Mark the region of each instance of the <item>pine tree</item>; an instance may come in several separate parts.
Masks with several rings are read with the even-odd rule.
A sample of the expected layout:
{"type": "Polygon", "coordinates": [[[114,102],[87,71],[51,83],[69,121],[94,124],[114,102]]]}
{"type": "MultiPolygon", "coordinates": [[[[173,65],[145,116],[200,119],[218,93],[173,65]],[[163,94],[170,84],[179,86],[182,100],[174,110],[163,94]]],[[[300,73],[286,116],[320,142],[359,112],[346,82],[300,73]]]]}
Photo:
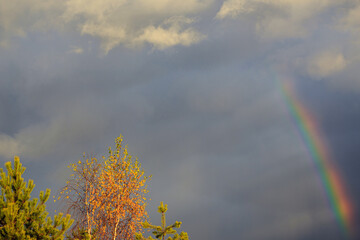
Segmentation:
{"type": "Polygon", "coordinates": [[[70,234],[67,234],[66,237],[67,240],[99,240],[94,232],[93,230],[93,232],[89,234],[86,230],[77,226],[77,227],[71,230],[70,234]]]}
{"type": "MultiPolygon", "coordinates": [[[[182,223],[177,221],[173,224],[168,226],[166,226],[166,219],[165,214],[167,210],[167,204],[164,206],[163,202],[161,202],[159,207],[158,208],[158,212],[162,214],[161,222],[161,226],[156,226],[151,224],[146,221],[142,224],[143,227],[147,229],[152,229],[153,231],[153,235],[157,238],[155,239],[160,239],[165,240],[165,236],[168,235],[174,235],[168,237],[167,240],[189,240],[188,234],[185,232],[181,232],[179,235],[177,232],[174,228],[180,228],[181,224],[182,223]]],[[[156,240],[150,236],[148,238],[144,238],[141,233],[137,233],[136,235],[136,239],[139,240],[156,240]]]]}
{"type": "Polygon", "coordinates": [[[49,239],[53,240],[64,239],[63,235],[73,222],[68,214],[65,218],[61,213],[54,216],[54,220],[47,216],[46,206],[45,204],[50,195],[50,191],[48,188],[45,193],[41,191],[38,200],[37,198],[31,199],[31,193],[35,186],[32,179],[30,179],[27,184],[21,176],[24,173],[25,169],[20,162],[19,157],[15,156],[14,159],[14,166],[9,162],[5,163],[7,174],[0,167],[0,239],[15,240],[30,240],[49,239]]]}

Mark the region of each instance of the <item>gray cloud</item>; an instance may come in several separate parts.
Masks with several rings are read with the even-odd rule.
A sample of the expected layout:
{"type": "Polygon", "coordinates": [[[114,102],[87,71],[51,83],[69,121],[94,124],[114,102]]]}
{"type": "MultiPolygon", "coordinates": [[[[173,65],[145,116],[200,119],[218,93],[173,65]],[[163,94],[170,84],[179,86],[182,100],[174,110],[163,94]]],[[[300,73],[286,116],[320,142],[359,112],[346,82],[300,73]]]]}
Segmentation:
{"type": "Polygon", "coordinates": [[[63,4],[55,1],[37,0],[24,1],[22,0],[17,0],[9,2],[4,2],[1,4],[0,11],[1,20],[0,27],[0,47],[9,47],[13,37],[23,37],[27,35],[29,31],[39,31],[52,29],[54,26],[58,26],[57,17],[63,8],[63,4]]]}
{"type": "MultiPolygon", "coordinates": [[[[84,2],[72,0],[54,10],[65,23],[53,32],[37,32],[19,20],[16,25],[29,35],[13,44],[17,47],[0,49],[0,158],[2,162],[19,153],[28,169],[27,176],[34,179],[40,188],[51,187],[54,191],[63,184],[68,173],[65,166],[81,157],[83,152],[101,155],[119,134],[123,134],[131,153],[137,156],[148,174],[154,175],[150,185],[151,200],[149,207],[151,218],[157,223],[156,206],[160,200],[169,204],[169,222],[176,219],[184,222],[183,228],[193,239],[280,239],[342,239],[341,235],[310,159],[289,115],[278,83],[276,70],[283,68],[293,78],[301,82],[313,82],[300,94],[301,100],[310,98],[309,105],[316,105],[318,114],[340,124],[342,118],[353,118],[341,106],[346,102],[343,98],[336,100],[340,91],[355,93],[358,82],[358,63],[354,29],[350,36],[337,28],[342,24],[352,28],[356,28],[352,11],[345,7],[342,12],[336,11],[338,5],[347,6],[348,2],[323,1],[315,8],[309,1],[225,1],[224,5],[210,1],[158,1],[149,7],[147,1],[89,1],[84,8],[84,2]],[[331,99],[346,112],[327,114],[330,108],[325,108],[327,93],[318,93],[325,88],[334,92],[331,99]],[[339,19],[326,23],[333,12],[338,13],[339,19]],[[109,53],[98,57],[98,46],[109,53]],[[311,81],[322,78],[327,81],[311,81]]],[[[344,147],[338,147],[341,156],[350,155],[344,147]]],[[[349,182],[357,182],[356,174],[351,172],[349,182]]],[[[349,132],[357,124],[349,120],[349,132]]],[[[355,164],[348,160],[345,165],[350,169],[355,164]]],[[[35,21],[27,19],[29,25],[36,25],[35,21]]],[[[17,35],[8,31],[3,36],[17,35]]],[[[329,124],[331,130],[337,126],[329,124]]],[[[353,112],[358,111],[354,104],[353,112]]]]}

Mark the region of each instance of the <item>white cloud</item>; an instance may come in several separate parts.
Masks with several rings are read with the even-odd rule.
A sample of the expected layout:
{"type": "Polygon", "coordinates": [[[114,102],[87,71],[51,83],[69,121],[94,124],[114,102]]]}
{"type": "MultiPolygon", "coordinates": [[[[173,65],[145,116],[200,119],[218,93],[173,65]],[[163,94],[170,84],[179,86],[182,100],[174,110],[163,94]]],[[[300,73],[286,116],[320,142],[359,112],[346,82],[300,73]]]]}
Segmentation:
{"type": "Polygon", "coordinates": [[[199,41],[204,38],[204,35],[195,30],[191,25],[193,22],[190,17],[198,14],[211,4],[212,0],[201,1],[199,0],[189,0],[179,1],[171,0],[151,1],[139,0],[131,1],[105,0],[107,1],[97,0],[86,1],[80,0],[68,0],[66,4],[66,10],[62,16],[68,22],[74,22],[80,29],[81,33],[97,37],[101,40],[101,46],[105,53],[119,44],[124,44],[132,47],[141,45],[144,43],[149,43],[158,49],[164,49],[171,46],[180,45],[188,46],[199,41]]]}
{"type": "Polygon", "coordinates": [[[89,35],[100,39],[102,51],[106,52],[120,44],[133,47],[141,45],[144,43],[149,43],[158,49],[162,49],[177,45],[181,45],[188,46],[199,41],[205,37],[192,27],[193,21],[185,21],[170,24],[167,28],[163,26],[174,17],[180,19],[189,19],[197,16],[203,11],[212,5],[213,0],[185,0],[181,1],[171,0],[159,0],[155,1],[141,0],[135,0],[131,1],[123,0],[69,0],[58,2],[59,1],[37,0],[15,0],[13,1],[2,1],[0,4],[0,44],[2,47],[9,45],[13,37],[19,36],[24,37],[29,31],[49,29],[61,31],[64,30],[77,31],[85,35],[89,35]]]}
{"type": "Polygon", "coordinates": [[[105,23],[102,22],[97,24],[93,23],[87,23],[82,26],[81,34],[87,34],[92,36],[99,37],[101,40],[101,47],[104,51],[106,53],[110,50],[117,45],[126,41],[126,34],[125,30],[121,27],[115,26],[105,23]]]}
{"type": "Polygon", "coordinates": [[[355,38],[355,44],[358,44],[360,41],[360,2],[356,4],[356,5],[349,9],[349,10],[346,15],[341,20],[339,26],[340,24],[340,29],[345,29],[351,33],[355,38]]]}
{"type": "Polygon", "coordinates": [[[359,25],[360,19],[360,4],[355,7],[351,9],[350,10],[347,15],[343,20],[345,24],[346,24],[350,27],[352,27],[360,29],[360,23],[359,25]]]}
{"type": "Polygon", "coordinates": [[[55,123],[50,126],[32,126],[28,128],[22,130],[17,134],[13,137],[4,134],[0,135],[0,155],[10,158],[16,155],[25,155],[29,157],[38,157],[53,152],[57,143],[60,143],[66,132],[66,128],[62,128],[59,124],[55,123]]]}
{"type": "Polygon", "coordinates": [[[205,36],[202,34],[191,28],[187,28],[183,30],[185,24],[189,24],[193,21],[188,18],[171,18],[166,20],[164,26],[154,27],[155,26],[150,26],[143,30],[143,33],[135,39],[135,43],[139,43],[141,44],[145,42],[151,43],[155,48],[160,49],[164,49],[176,45],[181,45],[188,46],[197,42],[201,41],[205,36]]]}
{"type": "Polygon", "coordinates": [[[226,0],[216,15],[217,18],[222,19],[227,17],[234,18],[241,14],[250,12],[255,15],[257,20],[256,25],[256,30],[262,37],[270,39],[302,38],[307,36],[309,30],[316,27],[314,19],[320,15],[323,11],[341,4],[346,0],[321,0],[315,2],[311,0],[226,0]]]}
{"type": "Polygon", "coordinates": [[[0,155],[2,155],[8,158],[14,157],[16,155],[20,155],[21,151],[19,145],[19,143],[13,138],[9,136],[4,134],[0,134],[0,155]]]}
{"type": "Polygon", "coordinates": [[[79,149],[75,149],[76,144],[77,145],[85,139],[89,139],[92,136],[100,134],[101,131],[103,131],[101,119],[93,117],[90,113],[82,111],[77,111],[73,109],[69,109],[62,115],[52,118],[48,124],[44,123],[31,125],[30,126],[19,130],[19,132],[13,136],[2,134],[0,136],[0,155],[10,158],[15,155],[39,158],[52,154],[57,155],[55,154],[63,155],[71,153],[72,151],[76,153],[83,152],[79,149]],[[65,154],[63,148],[67,149],[65,154]]]}
{"type": "Polygon", "coordinates": [[[342,53],[335,51],[326,51],[317,54],[309,59],[307,69],[308,73],[313,77],[318,78],[324,78],[332,75],[336,73],[340,72],[346,68],[347,63],[345,58],[342,53]]]}
{"type": "Polygon", "coordinates": [[[85,51],[84,50],[82,47],[73,46],[72,45],[71,50],[68,51],[68,53],[81,54],[85,51]]]}
{"type": "Polygon", "coordinates": [[[228,17],[234,18],[243,12],[248,12],[252,10],[249,6],[246,6],[248,2],[245,0],[228,0],[224,2],[221,8],[216,15],[216,18],[221,19],[228,17]]]}

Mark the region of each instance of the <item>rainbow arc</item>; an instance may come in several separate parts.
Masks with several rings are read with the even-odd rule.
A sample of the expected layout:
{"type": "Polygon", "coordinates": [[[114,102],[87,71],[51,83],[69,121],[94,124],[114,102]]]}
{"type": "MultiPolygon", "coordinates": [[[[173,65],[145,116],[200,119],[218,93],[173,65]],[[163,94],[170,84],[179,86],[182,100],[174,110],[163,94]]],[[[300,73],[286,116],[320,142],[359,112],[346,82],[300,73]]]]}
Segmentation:
{"type": "Polygon", "coordinates": [[[326,145],[316,121],[310,111],[298,100],[293,87],[290,81],[283,81],[281,84],[282,91],[288,108],[295,121],[302,138],[310,154],[318,173],[323,186],[331,208],[337,222],[346,237],[350,237],[354,234],[354,230],[352,226],[352,217],[353,207],[340,174],[331,157],[330,151],[326,145]]]}

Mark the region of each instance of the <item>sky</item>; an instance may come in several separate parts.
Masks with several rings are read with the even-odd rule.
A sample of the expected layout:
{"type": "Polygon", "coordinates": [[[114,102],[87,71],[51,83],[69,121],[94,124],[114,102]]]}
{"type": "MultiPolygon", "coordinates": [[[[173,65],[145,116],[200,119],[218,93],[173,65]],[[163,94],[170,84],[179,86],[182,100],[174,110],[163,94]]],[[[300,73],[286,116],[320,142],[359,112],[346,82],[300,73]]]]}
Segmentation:
{"type": "MultiPolygon", "coordinates": [[[[131,155],[137,156],[147,174],[153,176],[149,186],[151,200],[147,208],[152,222],[158,224],[160,220],[156,208],[161,200],[169,205],[168,221],[183,221],[182,230],[187,231],[191,239],[207,240],[224,239],[274,240],[359,239],[360,235],[356,229],[360,222],[360,178],[358,174],[360,150],[360,0],[184,0],[180,1],[170,0],[14,0],[0,2],[0,161],[1,165],[19,155],[26,169],[24,177],[34,179],[36,186],[33,196],[49,187],[54,195],[64,184],[69,174],[68,165],[81,159],[84,152],[101,157],[118,136],[122,135],[131,155]],[[320,160],[324,165],[324,172],[329,175],[330,170],[338,175],[341,182],[338,186],[348,202],[349,214],[342,218],[338,218],[312,150],[319,150],[321,144],[324,153],[320,160]],[[308,115],[316,127],[314,131],[300,128],[308,115]],[[301,107],[306,110],[306,115],[297,115],[292,110],[301,107]],[[291,95],[284,90],[284,86],[291,86],[291,95]],[[318,138],[319,144],[311,143],[318,138]],[[346,230],[340,225],[345,222],[346,230]]],[[[48,209],[51,215],[57,206],[49,201],[48,209]]],[[[336,188],[331,183],[329,189],[336,188]]]]}

